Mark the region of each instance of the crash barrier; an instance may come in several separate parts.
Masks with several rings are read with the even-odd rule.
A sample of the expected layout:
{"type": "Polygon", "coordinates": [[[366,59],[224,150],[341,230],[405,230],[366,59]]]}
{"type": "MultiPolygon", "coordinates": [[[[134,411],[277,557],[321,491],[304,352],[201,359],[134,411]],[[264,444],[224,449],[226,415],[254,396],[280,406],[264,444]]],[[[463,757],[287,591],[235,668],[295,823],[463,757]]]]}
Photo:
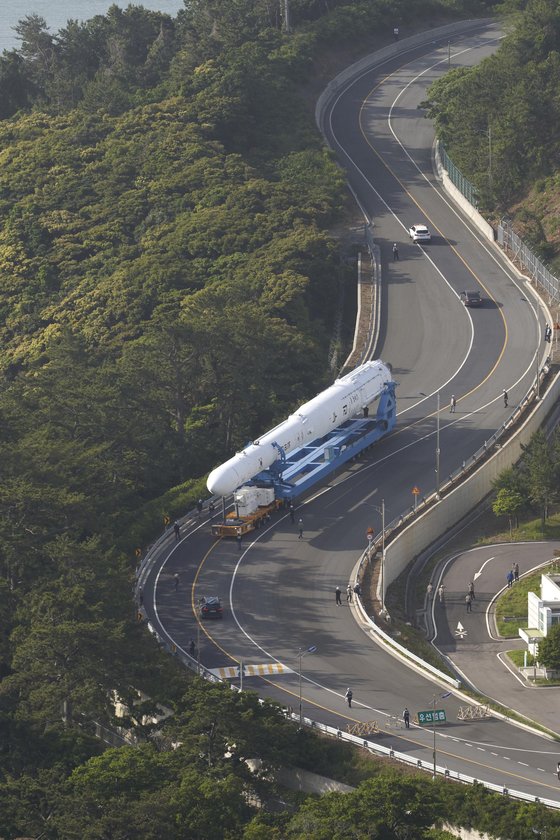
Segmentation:
{"type": "Polygon", "coordinates": [[[491,712],[488,705],[468,705],[466,706],[460,706],[457,716],[458,720],[477,720],[487,718],[492,716],[491,712]]]}
{"type": "MultiPolygon", "coordinates": [[[[313,720],[309,718],[303,718],[303,724],[317,731],[344,741],[367,750],[372,754],[386,757],[418,769],[424,770],[430,773],[434,773],[434,766],[432,761],[424,761],[380,744],[313,720]]],[[[534,803],[539,803],[554,809],[560,810],[560,801],[539,797],[489,782],[459,772],[437,764],[435,770],[437,774],[447,779],[468,785],[481,784],[487,789],[514,799],[534,803]]],[[[299,724],[300,720],[299,715],[291,714],[291,719],[299,724]]]]}
{"type": "MultiPolygon", "coordinates": [[[[455,523],[462,519],[492,491],[494,482],[503,470],[510,467],[518,461],[522,454],[522,447],[527,445],[533,435],[541,426],[544,419],[560,397],[560,374],[556,374],[548,389],[541,397],[540,392],[542,379],[549,373],[549,367],[547,363],[539,367],[539,381],[532,386],[523,399],[514,409],[510,417],[478,450],[441,484],[439,494],[434,493],[421,499],[415,507],[410,507],[385,526],[385,549],[383,583],[385,591],[407,567],[411,560],[431,545],[455,523]],[[514,428],[524,414],[525,419],[518,428],[514,428]]],[[[361,580],[365,565],[372,560],[381,548],[383,534],[371,543],[360,556],[357,577],[361,580]]]]}
{"type": "Polygon", "coordinates": [[[347,725],[347,733],[358,736],[371,735],[379,734],[380,730],[377,720],[365,722],[359,722],[347,725]]]}
{"type": "Polygon", "coordinates": [[[443,672],[425,661],[402,645],[382,630],[366,612],[364,608],[360,597],[356,594],[355,603],[358,611],[362,619],[376,635],[380,637],[384,644],[395,649],[403,657],[420,666],[421,669],[428,671],[442,681],[456,688],[460,688],[461,684],[460,680],[454,678],[443,672]]]}

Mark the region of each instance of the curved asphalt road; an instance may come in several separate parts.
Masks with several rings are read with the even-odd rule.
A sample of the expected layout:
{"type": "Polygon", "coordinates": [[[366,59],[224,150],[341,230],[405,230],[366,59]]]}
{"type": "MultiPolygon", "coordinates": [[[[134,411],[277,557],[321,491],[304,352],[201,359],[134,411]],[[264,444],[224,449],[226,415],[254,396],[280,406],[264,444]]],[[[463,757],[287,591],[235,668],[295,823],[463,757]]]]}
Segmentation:
{"type": "MultiPolygon", "coordinates": [[[[344,728],[347,721],[378,720],[381,727],[407,705],[414,712],[428,708],[442,690],[377,647],[347,605],[335,606],[334,586],[345,586],[364,543],[366,527],[380,528],[379,505],[385,500],[387,522],[411,504],[414,484],[427,494],[434,488],[435,409],[438,390],[445,402],[453,392],[458,398],[457,414],[441,411],[441,476],[454,470],[507,418],[500,392],[507,387],[512,403],[528,388],[541,338],[538,308],[492,251],[449,204],[430,174],[432,128],[416,108],[427,83],[442,71],[448,45],[437,47],[427,34],[425,45],[367,73],[343,91],[327,118],[333,147],[346,150],[343,162],[362,205],[375,219],[375,235],[382,248],[386,293],[381,358],[392,363],[398,386],[399,419],[396,431],[307,499],[298,512],[304,519],[304,540],[287,516],[280,515],[240,551],[229,541],[212,541],[207,522],[192,522],[186,537],[176,546],[171,542],[162,567],[154,569],[144,586],[144,601],[160,634],[184,649],[199,632],[201,661],[210,668],[242,661],[247,664],[280,662],[294,670],[279,676],[248,678],[243,685],[298,709],[298,651],[316,644],[318,652],[302,657],[304,714],[344,728]],[[194,600],[202,594],[220,594],[227,609],[224,620],[197,629],[194,600]],[[406,242],[405,228],[425,219],[435,234],[433,243],[424,249],[406,242]],[[484,284],[487,306],[470,314],[460,303],[456,292],[484,284]],[[354,709],[347,710],[342,696],[349,685],[354,691],[354,709]],[[400,262],[389,262],[391,242],[400,242],[400,262]],[[171,581],[175,570],[182,576],[179,591],[174,593],[171,581]]],[[[449,723],[437,736],[438,763],[476,777],[547,798],[557,798],[555,745],[495,719],[466,723],[456,722],[460,700],[449,696],[444,703],[449,723]]],[[[481,24],[480,31],[460,38],[452,47],[452,63],[475,63],[495,49],[498,30],[481,24]]],[[[429,763],[432,757],[431,732],[388,729],[381,741],[429,763]]]]}

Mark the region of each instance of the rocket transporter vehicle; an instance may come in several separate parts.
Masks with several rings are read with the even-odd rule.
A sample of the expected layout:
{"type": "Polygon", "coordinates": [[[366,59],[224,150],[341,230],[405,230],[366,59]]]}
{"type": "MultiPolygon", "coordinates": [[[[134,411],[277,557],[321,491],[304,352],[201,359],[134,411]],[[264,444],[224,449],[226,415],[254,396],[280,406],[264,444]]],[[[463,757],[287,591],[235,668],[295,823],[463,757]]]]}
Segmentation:
{"type": "MultiPolygon", "coordinates": [[[[290,453],[323,437],[358,415],[367,416],[369,405],[391,387],[394,408],[394,385],[389,367],[381,360],[365,362],[346,375],[336,380],[334,384],[300,407],[284,421],[213,470],[208,477],[207,486],[211,493],[220,496],[228,495],[290,453]]],[[[388,426],[386,422],[382,433],[386,433],[388,426]]],[[[394,412],[391,420],[394,425],[394,412]]]]}

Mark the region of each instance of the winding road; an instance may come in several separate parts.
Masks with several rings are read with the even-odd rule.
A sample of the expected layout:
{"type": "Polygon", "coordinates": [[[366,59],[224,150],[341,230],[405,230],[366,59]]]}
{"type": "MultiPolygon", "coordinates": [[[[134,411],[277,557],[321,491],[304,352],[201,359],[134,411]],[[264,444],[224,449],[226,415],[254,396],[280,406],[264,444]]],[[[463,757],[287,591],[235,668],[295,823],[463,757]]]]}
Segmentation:
{"type": "Polygon", "coordinates": [[[146,609],[159,636],[186,652],[191,639],[198,641],[200,660],[210,669],[238,663],[284,665],[284,673],[244,678],[244,685],[297,710],[299,703],[299,668],[301,664],[303,711],[309,716],[344,729],[347,722],[378,720],[382,732],[378,740],[429,764],[432,757],[432,732],[413,725],[410,730],[388,727],[407,705],[413,713],[443,702],[449,723],[437,732],[437,764],[536,796],[558,800],[555,744],[496,718],[459,723],[456,712],[463,701],[454,695],[440,700],[442,689],[377,646],[350,604],[335,605],[335,586],[345,587],[365,543],[366,528],[381,526],[380,506],[383,498],[388,522],[411,504],[414,484],[426,495],[434,490],[437,395],[441,395],[440,470],[445,477],[467,459],[508,417],[501,390],[508,389],[511,407],[527,391],[534,373],[545,317],[538,304],[502,259],[450,202],[432,172],[433,127],[419,107],[429,84],[451,66],[474,65],[497,48],[502,33],[495,22],[475,22],[440,43],[429,32],[411,47],[403,40],[389,56],[340,88],[324,116],[324,130],[343,167],[362,209],[375,224],[374,236],[381,249],[383,273],[383,314],[376,356],[392,364],[396,381],[399,415],[395,432],[304,500],[297,513],[304,521],[303,540],[288,515],[281,514],[237,548],[234,542],[212,539],[207,518],[191,520],[179,543],[170,534],[164,554],[142,583],[146,609]],[[194,604],[198,596],[220,594],[225,608],[224,620],[199,625],[194,604]],[[433,233],[432,243],[423,247],[409,242],[407,229],[416,222],[427,222],[433,233]],[[480,289],[486,303],[480,310],[467,311],[458,297],[462,289],[480,289]],[[354,705],[348,710],[343,697],[348,686],[353,689],[354,705]],[[448,412],[451,393],[457,397],[457,413],[448,412]],[[393,262],[392,243],[397,241],[401,259],[393,262]],[[176,592],[172,580],[176,571],[181,579],[176,592]]]}

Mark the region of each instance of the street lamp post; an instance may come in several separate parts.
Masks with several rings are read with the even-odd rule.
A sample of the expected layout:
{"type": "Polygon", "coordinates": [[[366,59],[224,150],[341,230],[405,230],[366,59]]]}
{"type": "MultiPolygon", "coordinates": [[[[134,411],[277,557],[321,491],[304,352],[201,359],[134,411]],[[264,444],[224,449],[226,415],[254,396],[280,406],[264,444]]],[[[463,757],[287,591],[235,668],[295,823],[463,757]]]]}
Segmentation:
{"type": "Polygon", "coordinates": [[[381,540],[382,538],[381,553],[380,578],[381,600],[381,612],[383,613],[385,609],[384,596],[384,578],[385,556],[385,503],[383,498],[381,501],[381,507],[375,505],[371,505],[372,508],[382,515],[382,529],[381,540]]]}
{"type": "Polygon", "coordinates": [[[317,649],[316,645],[311,645],[305,651],[300,647],[298,652],[299,662],[299,726],[301,730],[303,727],[302,702],[302,658],[308,653],[313,654],[317,649]]]}
{"type": "Polygon", "coordinates": [[[436,478],[436,496],[439,497],[440,483],[440,395],[438,391],[437,398],[436,430],[436,452],[435,450],[436,462],[435,472],[436,478]]]}

